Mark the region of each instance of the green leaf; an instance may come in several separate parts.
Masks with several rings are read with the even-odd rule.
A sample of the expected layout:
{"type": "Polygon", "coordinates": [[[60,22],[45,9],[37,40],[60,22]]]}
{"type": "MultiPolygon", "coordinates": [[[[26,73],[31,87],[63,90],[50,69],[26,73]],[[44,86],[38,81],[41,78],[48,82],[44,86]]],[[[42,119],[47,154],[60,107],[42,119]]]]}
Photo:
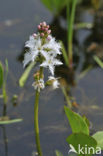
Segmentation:
{"type": "Polygon", "coordinates": [[[10,124],[20,122],[24,120],[22,119],[12,119],[12,120],[0,121],[0,125],[10,124]]]}
{"type": "Polygon", "coordinates": [[[7,99],[8,97],[7,96],[5,82],[3,85],[3,95],[4,103],[6,104],[7,103],[7,99]]]}
{"type": "Polygon", "coordinates": [[[83,156],[83,155],[87,156],[91,156],[94,152],[95,153],[96,148],[97,144],[96,140],[90,136],[82,133],[75,133],[71,135],[70,135],[66,140],[70,146],[71,144],[77,152],[79,156],[83,156]],[[94,151],[90,150],[90,155],[88,150],[87,151],[87,153],[85,149],[88,149],[91,147],[95,148],[94,149],[94,151]],[[79,150],[79,146],[81,150],[81,147],[83,152],[82,154],[79,150]]]}
{"type": "Polygon", "coordinates": [[[29,66],[27,67],[19,80],[19,83],[20,87],[23,87],[25,84],[32,69],[36,63],[35,62],[31,62],[29,66]]]}
{"type": "Polygon", "coordinates": [[[6,65],[5,70],[4,78],[3,87],[3,95],[4,103],[7,103],[7,99],[6,86],[7,81],[8,69],[8,60],[6,58],[5,63],[5,67],[6,65]]]}
{"type": "Polygon", "coordinates": [[[5,62],[6,68],[6,70],[5,74],[6,72],[5,77],[5,84],[7,80],[8,70],[9,70],[8,67],[8,60],[6,58],[5,62]]]}
{"type": "Polygon", "coordinates": [[[41,0],[42,3],[51,11],[53,11],[52,4],[52,0],[41,0]]]}
{"type": "Polygon", "coordinates": [[[3,76],[4,72],[3,71],[3,67],[0,61],[0,89],[2,87],[3,83],[3,76]]]}
{"type": "Polygon", "coordinates": [[[100,57],[94,56],[94,59],[101,68],[103,68],[103,62],[98,58],[100,57]]]}
{"type": "Polygon", "coordinates": [[[59,43],[61,43],[62,51],[61,49],[64,59],[66,65],[69,66],[69,61],[67,53],[64,45],[62,41],[59,43]]]}
{"type": "Polygon", "coordinates": [[[96,132],[92,137],[97,141],[97,145],[99,148],[100,146],[103,151],[103,131],[98,131],[100,132],[96,132]]]}
{"type": "Polygon", "coordinates": [[[71,128],[72,128],[72,132],[74,133],[78,133],[81,132],[86,134],[89,135],[89,129],[84,119],[78,114],[74,112],[70,109],[68,107],[64,106],[65,112],[70,124],[71,128]]]}
{"type": "Polygon", "coordinates": [[[90,123],[86,116],[84,114],[83,117],[82,117],[88,126],[89,127],[90,127],[90,123]]]}
{"type": "Polygon", "coordinates": [[[41,0],[41,1],[50,11],[54,13],[54,15],[58,15],[62,9],[63,9],[66,4],[66,1],[68,0],[41,0]]]}
{"type": "Polygon", "coordinates": [[[56,150],[56,156],[63,156],[63,155],[60,151],[56,150]]]}

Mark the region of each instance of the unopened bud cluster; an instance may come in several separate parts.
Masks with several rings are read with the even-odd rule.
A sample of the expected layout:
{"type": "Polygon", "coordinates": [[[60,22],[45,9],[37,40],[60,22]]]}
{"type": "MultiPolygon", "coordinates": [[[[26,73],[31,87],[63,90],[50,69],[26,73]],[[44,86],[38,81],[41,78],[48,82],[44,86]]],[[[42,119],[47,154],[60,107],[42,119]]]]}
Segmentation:
{"type": "Polygon", "coordinates": [[[40,23],[38,26],[38,30],[40,34],[41,37],[47,37],[51,34],[51,30],[49,28],[51,27],[45,23],[47,22],[42,22],[44,23],[40,23]]]}

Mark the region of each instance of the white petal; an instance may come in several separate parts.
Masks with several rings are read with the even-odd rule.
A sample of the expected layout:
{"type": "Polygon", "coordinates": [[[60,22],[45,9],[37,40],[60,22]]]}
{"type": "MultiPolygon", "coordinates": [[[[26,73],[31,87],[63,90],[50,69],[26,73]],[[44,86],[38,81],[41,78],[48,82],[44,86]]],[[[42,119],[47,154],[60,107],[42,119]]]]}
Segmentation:
{"type": "Polygon", "coordinates": [[[55,39],[56,38],[51,37],[51,40],[46,43],[46,44],[42,47],[47,48],[51,50],[55,52],[53,53],[60,54],[61,54],[61,50],[60,52],[61,47],[60,43],[56,42],[55,39]]]}
{"type": "Polygon", "coordinates": [[[36,41],[33,36],[30,36],[28,41],[25,43],[25,47],[33,48],[35,44],[35,40],[36,41]]]}
{"type": "Polygon", "coordinates": [[[56,68],[52,65],[49,65],[49,69],[52,75],[54,75],[54,68],[56,68]]]}
{"type": "Polygon", "coordinates": [[[48,52],[47,52],[43,50],[40,51],[40,53],[46,58],[44,59],[48,59],[49,55],[48,57],[48,52]]]}
{"type": "Polygon", "coordinates": [[[37,46],[40,47],[41,47],[42,43],[42,40],[39,38],[41,37],[39,37],[36,43],[37,46]]]}
{"type": "Polygon", "coordinates": [[[45,88],[44,81],[45,80],[42,79],[35,81],[32,85],[36,91],[37,89],[39,93],[40,91],[40,89],[44,89],[45,88]]]}
{"type": "Polygon", "coordinates": [[[53,64],[56,65],[61,65],[64,64],[60,61],[56,59],[55,59],[53,64]]]}
{"type": "Polygon", "coordinates": [[[36,50],[35,52],[29,52],[24,55],[24,59],[23,64],[24,68],[30,61],[34,61],[36,58],[38,54],[36,50]]]}
{"type": "Polygon", "coordinates": [[[45,67],[49,66],[48,65],[46,61],[45,61],[39,66],[45,67]]]}
{"type": "Polygon", "coordinates": [[[51,76],[49,76],[49,80],[55,80],[55,77],[51,76]]]}
{"type": "Polygon", "coordinates": [[[53,57],[56,57],[57,55],[57,53],[56,52],[52,50],[53,51],[49,51],[48,54],[53,57]]]}
{"type": "Polygon", "coordinates": [[[53,89],[59,88],[59,84],[60,85],[58,81],[59,80],[54,80],[53,85],[53,89]]]}

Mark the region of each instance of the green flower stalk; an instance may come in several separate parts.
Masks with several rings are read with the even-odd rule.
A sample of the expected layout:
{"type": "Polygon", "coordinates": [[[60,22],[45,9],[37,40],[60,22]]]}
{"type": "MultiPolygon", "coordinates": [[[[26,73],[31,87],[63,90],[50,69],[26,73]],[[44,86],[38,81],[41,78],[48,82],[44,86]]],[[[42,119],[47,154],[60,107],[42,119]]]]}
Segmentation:
{"type": "Polygon", "coordinates": [[[50,26],[45,23],[47,22],[43,22],[38,25],[38,31],[37,35],[36,33],[31,36],[30,35],[29,42],[28,40],[25,44],[25,47],[29,48],[29,51],[25,54],[23,63],[24,67],[29,63],[29,62],[34,61],[39,63],[39,69],[34,75],[34,82],[32,85],[36,91],[35,96],[34,113],[34,122],[35,136],[37,151],[39,156],[42,156],[42,152],[40,144],[39,129],[39,119],[38,121],[39,103],[40,93],[46,86],[47,85],[52,85],[54,90],[55,89],[58,88],[59,84],[58,80],[59,79],[54,77],[55,70],[55,66],[63,65],[61,61],[57,59],[57,55],[60,55],[61,53],[61,44],[56,41],[54,37],[51,36],[51,33],[50,26]],[[48,66],[49,70],[49,71],[51,74],[48,79],[47,82],[44,82],[44,68],[47,68],[48,66]]]}
{"type": "MultiPolygon", "coordinates": [[[[38,154],[40,156],[42,156],[42,152],[40,144],[39,130],[39,124],[38,115],[39,101],[40,93],[38,89],[37,88],[35,98],[34,111],[34,125],[35,133],[36,143],[38,154]]],[[[40,69],[40,73],[39,80],[42,78],[43,70],[42,66],[40,69]]],[[[35,76],[34,75],[34,80],[35,78],[36,77],[37,79],[37,76],[35,76]]]]}

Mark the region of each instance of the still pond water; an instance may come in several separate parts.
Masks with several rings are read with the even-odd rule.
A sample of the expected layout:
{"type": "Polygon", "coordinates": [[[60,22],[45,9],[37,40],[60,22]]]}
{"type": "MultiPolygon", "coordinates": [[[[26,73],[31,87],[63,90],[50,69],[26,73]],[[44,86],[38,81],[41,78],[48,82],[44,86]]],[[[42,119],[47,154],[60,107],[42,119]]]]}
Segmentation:
{"type": "MultiPolygon", "coordinates": [[[[55,30],[53,33],[58,39],[62,39],[65,43],[66,38],[65,37],[66,33],[65,28],[66,23],[64,18],[60,16],[59,20],[53,18],[52,14],[37,0],[9,0],[11,1],[4,0],[0,0],[0,61],[4,62],[7,57],[9,64],[9,72],[7,84],[7,90],[9,98],[7,110],[7,115],[13,118],[23,118],[23,122],[4,126],[0,126],[0,156],[34,156],[36,151],[33,122],[33,118],[34,98],[35,92],[31,85],[33,81],[33,73],[36,69],[32,71],[28,80],[24,88],[20,88],[18,85],[18,81],[20,77],[24,70],[22,64],[23,49],[25,41],[28,40],[29,35],[36,31],[36,27],[40,22],[45,20],[55,30]],[[11,99],[14,94],[18,94],[18,102],[16,106],[13,106],[11,99]]],[[[55,150],[58,149],[66,156],[69,148],[65,140],[67,136],[72,132],[70,128],[63,110],[63,106],[67,103],[66,102],[60,88],[52,92],[50,88],[48,88],[41,92],[40,107],[40,114],[39,118],[40,130],[40,135],[41,145],[43,150],[44,156],[55,156],[55,150]]],[[[71,88],[71,95],[76,98],[77,103],[79,104],[79,108],[75,110],[81,114],[85,114],[91,122],[91,134],[98,130],[103,130],[103,70],[96,66],[86,74],[86,76],[79,80],[74,87],[71,88]]],[[[92,30],[86,29],[80,29],[75,32],[74,46],[75,48],[75,58],[80,61],[74,63],[77,68],[74,74],[74,79],[77,80],[78,74],[82,69],[93,61],[92,59],[88,59],[88,54],[86,54],[86,48],[93,42],[97,42],[101,41],[101,45],[103,41],[102,27],[102,22],[101,24],[98,20],[97,23],[99,26],[99,31],[92,30]],[[98,34],[98,36],[94,36],[94,32],[98,34]],[[77,53],[79,50],[79,56],[77,53]]],[[[90,9],[81,9],[78,13],[77,21],[90,22],[97,21],[93,13],[90,9]],[[83,12],[81,16],[81,11],[83,12]]],[[[67,76],[68,70],[66,67],[62,67],[66,69],[64,74],[61,68],[59,75],[66,77],[66,81],[69,81],[69,76],[67,76]]],[[[4,101],[0,100],[0,116],[2,116],[3,106],[3,102],[4,101]]]]}

